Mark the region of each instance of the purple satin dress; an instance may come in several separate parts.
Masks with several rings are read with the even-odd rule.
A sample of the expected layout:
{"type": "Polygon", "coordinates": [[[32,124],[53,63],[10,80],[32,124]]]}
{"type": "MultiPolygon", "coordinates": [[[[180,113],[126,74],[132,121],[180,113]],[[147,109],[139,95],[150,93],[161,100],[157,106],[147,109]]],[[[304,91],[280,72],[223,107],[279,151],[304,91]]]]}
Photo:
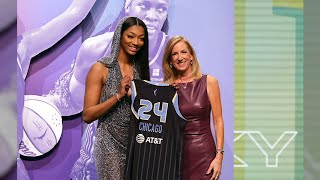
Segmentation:
{"type": "Polygon", "coordinates": [[[211,162],[214,158],[216,153],[215,143],[211,132],[210,125],[210,120],[211,106],[207,92],[207,76],[203,75],[200,79],[184,84],[185,83],[180,84],[180,88],[178,90],[179,104],[179,108],[182,115],[187,119],[187,123],[184,130],[184,150],[183,165],[182,169],[183,173],[183,180],[208,180],[212,176],[212,172],[208,175],[205,174],[211,162]]]}

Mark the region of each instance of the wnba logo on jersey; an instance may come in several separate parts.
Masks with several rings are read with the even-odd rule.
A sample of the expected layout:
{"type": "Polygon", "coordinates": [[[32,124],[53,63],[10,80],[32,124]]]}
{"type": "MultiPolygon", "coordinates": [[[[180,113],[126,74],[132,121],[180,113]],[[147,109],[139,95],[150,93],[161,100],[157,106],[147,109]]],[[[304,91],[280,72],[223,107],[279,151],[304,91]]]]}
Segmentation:
{"type": "Polygon", "coordinates": [[[161,144],[161,143],[163,139],[161,138],[151,137],[147,137],[146,140],[143,134],[137,134],[136,139],[137,143],[142,144],[143,142],[151,144],[161,144]]]}

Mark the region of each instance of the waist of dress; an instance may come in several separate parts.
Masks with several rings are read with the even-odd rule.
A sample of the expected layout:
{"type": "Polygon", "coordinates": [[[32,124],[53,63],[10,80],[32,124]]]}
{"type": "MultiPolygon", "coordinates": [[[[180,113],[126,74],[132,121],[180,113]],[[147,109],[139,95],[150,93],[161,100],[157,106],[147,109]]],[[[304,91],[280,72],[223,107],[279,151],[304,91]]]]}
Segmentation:
{"type": "Polygon", "coordinates": [[[196,120],[194,121],[187,121],[187,122],[184,129],[184,134],[187,135],[199,135],[209,133],[211,133],[210,122],[210,120],[196,120]]]}
{"type": "Polygon", "coordinates": [[[108,138],[112,138],[118,141],[126,141],[127,139],[128,134],[129,130],[129,124],[125,123],[100,123],[97,129],[97,134],[99,134],[108,138]]]}

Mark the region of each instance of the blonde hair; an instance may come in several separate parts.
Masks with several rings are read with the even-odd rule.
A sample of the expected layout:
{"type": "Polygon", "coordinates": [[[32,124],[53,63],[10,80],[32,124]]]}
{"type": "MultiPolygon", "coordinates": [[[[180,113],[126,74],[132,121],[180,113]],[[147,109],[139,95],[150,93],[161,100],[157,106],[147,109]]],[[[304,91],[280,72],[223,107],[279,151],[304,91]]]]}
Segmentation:
{"type": "Polygon", "coordinates": [[[162,62],[162,66],[164,77],[164,82],[171,84],[172,83],[176,80],[178,79],[178,73],[174,67],[171,68],[170,66],[171,60],[171,56],[172,50],[175,45],[180,42],[184,42],[187,46],[190,53],[193,57],[193,64],[191,65],[192,71],[192,73],[195,79],[199,79],[202,75],[200,68],[199,62],[198,60],[194,49],[188,40],[182,36],[174,36],[170,38],[165,48],[162,62]]]}

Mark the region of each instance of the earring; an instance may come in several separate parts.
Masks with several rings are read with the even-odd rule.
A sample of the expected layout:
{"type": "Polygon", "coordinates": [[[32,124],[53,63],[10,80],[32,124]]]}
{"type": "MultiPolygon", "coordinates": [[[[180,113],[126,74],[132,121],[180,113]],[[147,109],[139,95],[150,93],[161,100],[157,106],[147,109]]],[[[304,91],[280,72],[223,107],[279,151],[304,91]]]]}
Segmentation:
{"type": "Polygon", "coordinates": [[[193,60],[191,58],[190,64],[193,65],[193,60]]]}
{"type": "Polygon", "coordinates": [[[171,69],[173,68],[173,64],[171,62],[169,65],[171,69]]]}

